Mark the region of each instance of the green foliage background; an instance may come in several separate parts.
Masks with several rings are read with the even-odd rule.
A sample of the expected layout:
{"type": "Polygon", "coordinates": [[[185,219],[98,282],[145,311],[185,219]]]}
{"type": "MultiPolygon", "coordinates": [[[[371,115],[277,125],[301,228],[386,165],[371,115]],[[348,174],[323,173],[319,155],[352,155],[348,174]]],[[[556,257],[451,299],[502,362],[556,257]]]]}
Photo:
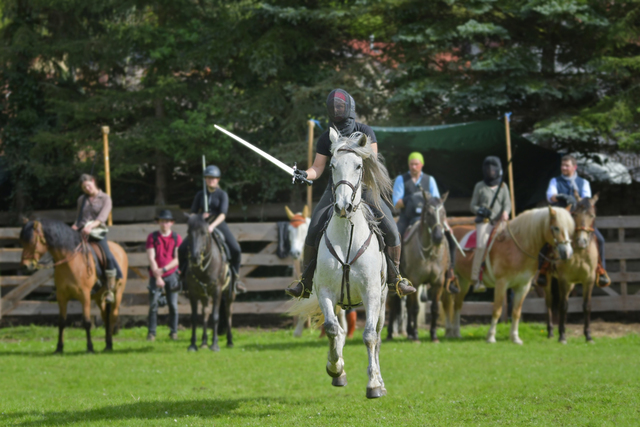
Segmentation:
{"type": "Polygon", "coordinates": [[[106,0],[98,3],[75,0],[0,0],[0,77],[2,90],[0,125],[3,159],[10,176],[0,190],[5,199],[4,208],[18,211],[71,206],[80,191],[75,181],[80,172],[88,172],[94,150],[101,151],[100,126],[110,125],[111,161],[116,206],[155,203],[188,205],[199,183],[201,154],[223,168],[223,183],[234,203],[302,200],[304,188],[291,189],[288,177],[213,130],[215,122],[230,129],[288,163],[306,166],[306,119],[317,118],[325,122],[324,97],[334,87],[344,87],[355,97],[361,119],[380,125],[442,124],[499,117],[504,112],[513,111],[513,129],[551,147],[585,151],[622,148],[636,150],[639,146],[640,0],[621,3],[597,0],[349,0],[345,1],[241,0],[106,0]],[[375,51],[369,51],[369,34],[375,35],[375,51]]]}

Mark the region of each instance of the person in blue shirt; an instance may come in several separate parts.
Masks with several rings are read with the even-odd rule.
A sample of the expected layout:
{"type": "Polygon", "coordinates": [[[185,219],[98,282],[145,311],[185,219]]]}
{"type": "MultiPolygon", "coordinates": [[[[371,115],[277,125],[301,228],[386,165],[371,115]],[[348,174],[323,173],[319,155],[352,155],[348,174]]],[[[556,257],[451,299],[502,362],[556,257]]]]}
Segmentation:
{"type": "MultiPolygon", "coordinates": [[[[434,177],[422,172],[424,161],[423,155],[418,152],[414,152],[409,155],[408,160],[409,171],[399,176],[395,179],[392,196],[392,201],[396,209],[400,211],[399,219],[397,225],[399,233],[402,239],[405,232],[410,225],[420,218],[421,209],[414,201],[414,194],[418,193],[421,198],[421,188],[429,192],[432,197],[440,198],[439,190],[434,177]]],[[[456,246],[451,234],[448,230],[444,232],[449,244],[450,258],[450,267],[448,273],[448,280],[454,280],[454,272],[453,268],[454,264],[456,246]]]]}
{"type": "MultiPolygon", "coordinates": [[[[564,155],[561,161],[561,175],[550,180],[546,195],[548,201],[552,206],[565,207],[571,205],[575,207],[577,203],[575,196],[576,194],[581,198],[591,198],[592,194],[590,184],[587,180],[578,176],[577,171],[577,161],[575,157],[571,155],[564,155]]],[[[594,234],[597,240],[597,244],[600,258],[597,272],[599,276],[598,286],[603,287],[608,286],[611,282],[606,271],[604,244],[604,238],[597,228],[594,227],[594,234]]],[[[536,283],[541,286],[546,286],[547,282],[546,278],[548,270],[550,266],[549,262],[544,259],[544,255],[548,254],[548,249],[545,245],[540,254],[540,267],[536,283]]]]}

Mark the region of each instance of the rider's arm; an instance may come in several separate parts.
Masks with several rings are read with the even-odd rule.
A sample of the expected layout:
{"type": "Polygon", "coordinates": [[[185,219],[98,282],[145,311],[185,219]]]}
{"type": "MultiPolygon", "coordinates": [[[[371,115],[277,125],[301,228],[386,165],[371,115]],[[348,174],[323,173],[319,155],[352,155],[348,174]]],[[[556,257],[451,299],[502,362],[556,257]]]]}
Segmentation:
{"type": "Polygon", "coordinates": [[[373,142],[375,143],[371,143],[372,150],[373,150],[375,154],[378,154],[378,147],[377,142],[373,142]]]}
{"type": "Polygon", "coordinates": [[[552,178],[549,183],[549,185],[546,194],[547,199],[550,203],[554,203],[558,201],[557,200],[556,196],[558,193],[557,187],[557,183],[555,178],[552,178]]]}
{"type": "Polygon", "coordinates": [[[434,197],[441,198],[440,193],[436,182],[434,177],[430,175],[429,186],[429,193],[430,191],[432,197],[434,197]]]}
{"type": "Polygon", "coordinates": [[[503,218],[506,213],[506,219],[508,219],[509,215],[511,212],[511,200],[509,191],[506,185],[503,183],[500,189],[500,190],[503,194],[502,193],[503,204],[502,208],[503,212],[502,214],[503,218]]]}
{"type": "Polygon", "coordinates": [[[404,184],[403,180],[402,175],[399,175],[394,182],[392,196],[392,200],[393,204],[396,209],[401,209],[405,206],[403,202],[404,192],[404,184]]]}
{"type": "Polygon", "coordinates": [[[592,193],[589,181],[585,180],[584,181],[584,182],[582,190],[580,196],[582,198],[590,198],[592,197],[592,193]]]}
{"type": "Polygon", "coordinates": [[[94,222],[92,229],[100,224],[106,224],[110,213],[112,209],[112,201],[110,196],[102,192],[100,196],[103,202],[102,208],[101,209],[95,220],[100,222],[94,222]]]}
{"type": "Polygon", "coordinates": [[[209,227],[209,231],[212,232],[221,222],[225,221],[229,206],[228,197],[227,193],[221,190],[218,190],[221,198],[220,209],[220,213],[211,224],[209,227]]]}
{"type": "Polygon", "coordinates": [[[322,154],[316,153],[313,165],[308,169],[306,170],[307,174],[307,179],[312,180],[319,178],[322,174],[325,168],[328,157],[322,154]]]}
{"type": "Polygon", "coordinates": [[[472,213],[477,215],[478,210],[481,206],[479,204],[479,195],[482,182],[478,182],[475,186],[470,205],[470,209],[472,213]]]}
{"type": "Polygon", "coordinates": [[[172,260],[166,265],[163,268],[166,270],[164,271],[169,271],[178,266],[179,262],[178,255],[178,247],[176,247],[174,251],[174,256],[172,260]]]}

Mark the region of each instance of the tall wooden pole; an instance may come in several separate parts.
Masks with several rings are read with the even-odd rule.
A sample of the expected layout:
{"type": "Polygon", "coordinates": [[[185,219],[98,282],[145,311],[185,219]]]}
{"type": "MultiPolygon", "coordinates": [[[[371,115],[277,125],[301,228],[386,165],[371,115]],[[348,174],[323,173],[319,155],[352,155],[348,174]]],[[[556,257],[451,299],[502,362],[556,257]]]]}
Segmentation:
{"type": "MultiPolygon", "coordinates": [[[[313,162],[313,148],[314,128],[315,124],[312,120],[308,120],[308,160],[307,167],[310,168],[313,162]]],[[[307,188],[307,203],[309,212],[312,212],[312,192],[313,186],[309,185],[307,188]]]]}
{"type": "Polygon", "coordinates": [[[507,159],[508,163],[509,183],[511,202],[511,208],[512,218],[515,218],[516,214],[515,194],[514,190],[513,169],[512,153],[511,149],[510,126],[510,122],[509,118],[512,113],[506,113],[505,116],[506,143],[507,147],[507,159]]]}
{"type": "MultiPolygon", "coordinates": [[[[111,198],[110,172],[109,155],[109,146],[108,142],[109,128],[108,126],[102,126],[103,142],[104,157],[105,167],[105,186],[107,195],[111,198]]],[[[113,224],[112,218],[112,214],[110,211],[107,225],[112,226],[113,224]]]]}

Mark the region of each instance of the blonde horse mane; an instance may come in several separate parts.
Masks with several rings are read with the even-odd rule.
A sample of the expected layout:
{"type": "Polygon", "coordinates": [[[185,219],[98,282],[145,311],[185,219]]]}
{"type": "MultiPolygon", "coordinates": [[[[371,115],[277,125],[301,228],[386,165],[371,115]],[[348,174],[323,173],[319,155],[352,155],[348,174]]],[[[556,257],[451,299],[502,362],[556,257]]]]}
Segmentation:
{"type": "MultiPolygon", "coordinates": [[[[540,229],[547,230],[550,226],[550,220],[549,207],[544,207],[528,210],[523,212],[511,221],[509,225],[514,234],[527,237],[531,239],[541,239],[540,243],[539,241],[532,242],[537,246],[542,247],[544,243],[543,239],[539,233],[540,229]]],[[[575,225],[570,213],[563,208],[551,207],[555,213],[556,220],[560,228],[567,230],[571,237],[574,233],[575,225]]]]}
{"type": "Polygon", "coordinates": [[[376,154],[372,147],[370,138],[361,132],[356,132],[347,137],[339,137],[332,142],[331,149],[332,154],[337,157],[346,154],[352,151],[363,159],[363,183],[372,191],[374,204],[378,208],[380,208],[380,199],[383,198],[390,203],[389,195],[392,193],[393,186],[392,181],[386,168],[383,163],[384,159],[381,154],[376,154]],[[361,138],[366,137],[366,144],[360,145],[361,138]],[[350,150],[345,152],[340,152],[341,149],[350,150]]]}

